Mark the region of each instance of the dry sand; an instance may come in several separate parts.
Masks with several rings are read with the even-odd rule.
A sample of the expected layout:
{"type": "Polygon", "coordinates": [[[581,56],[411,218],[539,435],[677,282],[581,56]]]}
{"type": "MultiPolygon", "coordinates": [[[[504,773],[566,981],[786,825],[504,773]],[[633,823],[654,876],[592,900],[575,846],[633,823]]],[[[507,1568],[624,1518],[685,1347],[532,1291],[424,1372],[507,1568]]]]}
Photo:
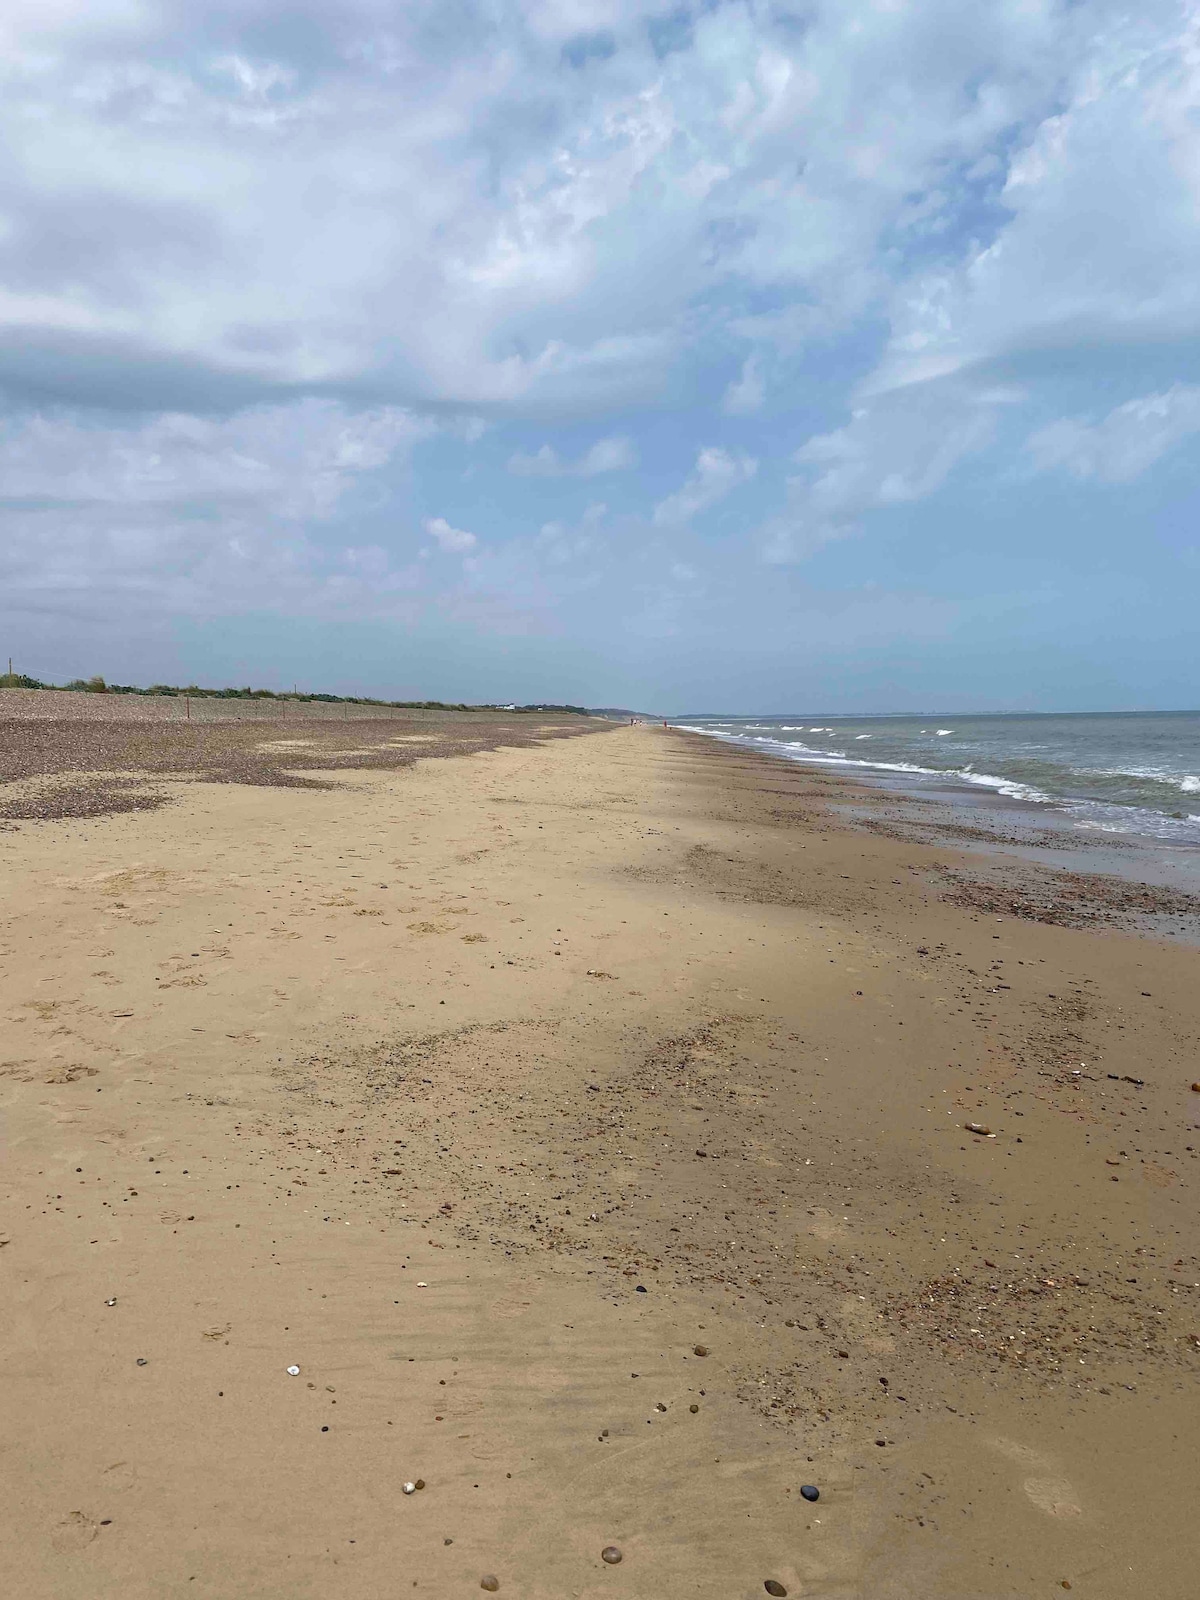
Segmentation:
{"type": "Polygon", "coordinates": [[[4,1129],[2,1561],[7,1591],[28,1600],[328,1600],[477,1594],[487,1573],[512,1597],[761,1597],[767,1580],[806,1597],[1192,1596],[1198,1562],[1196,1066],[1195,952],[1167,942],[1020,920],[946,900],[945,870],[978,871],[980,859],[850,826],[829,811],[839,780],[678,733],[641,727],[372,771],[337,768],[335,790],[154,777],[172,803],[150,811],[14,823],[0,837],[4,1129]]]}

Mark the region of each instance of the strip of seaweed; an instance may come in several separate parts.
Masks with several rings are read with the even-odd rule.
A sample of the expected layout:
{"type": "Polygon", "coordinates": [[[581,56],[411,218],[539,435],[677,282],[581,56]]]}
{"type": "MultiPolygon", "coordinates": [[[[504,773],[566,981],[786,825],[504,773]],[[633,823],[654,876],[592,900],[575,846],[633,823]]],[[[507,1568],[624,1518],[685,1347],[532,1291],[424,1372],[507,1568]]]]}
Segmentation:
{"type": "Polygon", "coordinates": [[[1123,926],[1129,918],[1143,916],[1200,919],[1200,897],[1163,886],[1139,883],[1105,875],[1026,869],[1019,874],[978,878],[949,870],[944,876],[950,887],[944,897],[950,903],[972,911],[1067,927],[1123,926]]]}

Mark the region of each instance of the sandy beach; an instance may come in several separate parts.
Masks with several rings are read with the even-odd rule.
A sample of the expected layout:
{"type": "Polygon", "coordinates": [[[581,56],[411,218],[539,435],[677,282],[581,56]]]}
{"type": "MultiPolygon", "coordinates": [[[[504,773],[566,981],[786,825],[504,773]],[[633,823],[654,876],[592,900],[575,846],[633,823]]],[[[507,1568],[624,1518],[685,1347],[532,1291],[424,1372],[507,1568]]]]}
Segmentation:
{"type": "Polygon", "coordinates": [[[427,719],[201,730],[187,747],[103,725],[92,741],[40,725],[36,750],[6,723],[0,796],[0,1109],[3,1114],[1,1564],[21,1600],[350,1600],[478,1594],[486,1576],[516,1600],[651,1596],[1010,1600],[1072,1591],[1091,1600],[1182,1600],[1196,1591],[1200,1329],[1196,949],[1182,939],[1071,913],[1104,893],[1061,872],[1053,896],[988,898],[981,849],[902,834],[881,796],[838,777],[660,727],[427,719]]]}

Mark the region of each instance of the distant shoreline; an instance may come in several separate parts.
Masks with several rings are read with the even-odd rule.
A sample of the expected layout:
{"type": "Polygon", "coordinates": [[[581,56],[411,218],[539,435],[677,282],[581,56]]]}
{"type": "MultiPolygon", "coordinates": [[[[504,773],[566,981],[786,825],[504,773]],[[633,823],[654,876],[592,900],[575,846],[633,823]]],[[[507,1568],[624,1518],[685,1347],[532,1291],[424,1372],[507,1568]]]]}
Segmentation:
{"type": "Polygon", "coordinates": [[[748,722],[752,720],[780,721],[786,718],[797,718],[804,721],[825,720],[845,721],[902,719],[971,718],[1020,719],[1024,718],[1087,717],[1200,716],[1200,707],[1166,708],[1149,707],[1129,709],[1097,710],[1016,710],[995,711],[949,710],[944,708],[851,712],[845,711],[802,711],[726,713],[707,711],[672,714],[667,719],[672,725],[695,720],[718,720],[728,722],[748,722]]]}
{"type": "Polygon", "coordinates": [[[476,705],[435,702],[395,702],[318,694],[308,695],[268,691],[170,690],[159,691],[117,688],[94,690],[44,686],[32,687],[0,685],[0,717],[106,720],[265,720],[306,717],[344,720],[349,716],[372,718],[470,717],[477,718],[504,716],[528,717],[557,715],[586,718],[593,714],[579,707],[476,705]]]}

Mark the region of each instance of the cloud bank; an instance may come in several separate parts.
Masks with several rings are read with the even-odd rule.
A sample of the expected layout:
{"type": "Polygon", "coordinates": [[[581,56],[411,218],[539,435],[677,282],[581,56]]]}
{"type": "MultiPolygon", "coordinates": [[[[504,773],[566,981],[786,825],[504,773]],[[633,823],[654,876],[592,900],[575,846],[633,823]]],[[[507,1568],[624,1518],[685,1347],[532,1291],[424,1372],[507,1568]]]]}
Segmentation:
{"type": "MultiPolygon", "coordinates": [[[[1086,497],[1116,483],[1156,504],[1154,482],[1192,459],[1200,412],[1200,10],[1194,2],[1034,0],[410,0],[237,0],[198,8],[178,0],[10,0],[0,21],[0,623],[48,671],[86,617],[115,650],[135,615],[227,619],[247,614],[471,620],[474,631],[585,640],[590,672],[623,658],[623,638],[710,628],[705,596],[723,597],[729,652],[756,650],[764,585],[778,611],[781,662],[819,600],[814,584],[903,586],[886,540],[903,527],[913,568],[926,566],[922,531],[962,497],[1021,493],[1023,524],[1061,513],[1063,493],[1086,497]]],[[[913,604],[872,605],[902,649],[913,604]]],[[[953,616],[958,600],[949,574],[922,616],[953,616]]]]}

